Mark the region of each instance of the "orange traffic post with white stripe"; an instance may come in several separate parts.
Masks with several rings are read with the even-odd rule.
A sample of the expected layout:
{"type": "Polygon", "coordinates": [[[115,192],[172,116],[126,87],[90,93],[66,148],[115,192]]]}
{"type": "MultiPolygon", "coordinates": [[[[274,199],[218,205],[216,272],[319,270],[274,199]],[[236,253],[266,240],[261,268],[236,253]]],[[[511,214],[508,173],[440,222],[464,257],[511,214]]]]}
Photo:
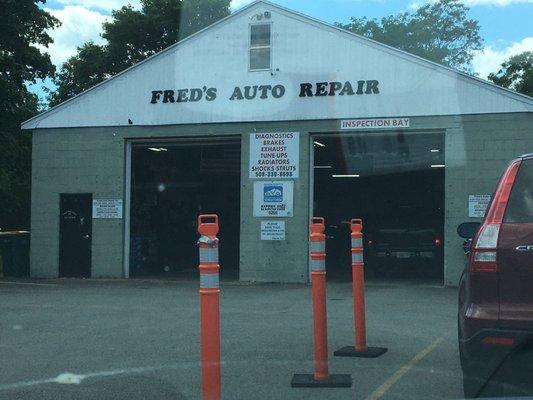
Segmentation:
{"type": "Polygon", "coordinates": [[[319,217],[315,217],[311,219],[309,244],[312,286],[313,326],[314,348],[314,362],[315,370],[314,374],[294,374],[291,384],[292,387],[351,387],[352,382],[351,376],[346,374],[330,375],[328,368],[327,320],[326,289],[326,274],[325,263],[326,259],[325,244],[325,225],[324,218],[319,217]]]}
{"type": "Polygon", "coordinates": [[[387,352],[387,348],[379,347],[367,347],[366,338],[365,292],[364,271],[364,260],[363,235],[362,231],[363,227],[361,219],[353,219],[350,221],[351,235],[352,276],[354,308],[354,324],[355,336],[354,345],[344,347],[334,352],[334,356],[375,358],[387,352]]]}
{"type": "Polygon", "coordinates": [[[198,242],[199,248],[200,292],[200,319],[201,353],[201,380],[202,400],[220,400],[221,396],[220,344],[220,333],[219,276],[218,243],[217,234],[219,230],[218,216],[213,214],[198,216],[198,232],[200,236],[198,242]]]}

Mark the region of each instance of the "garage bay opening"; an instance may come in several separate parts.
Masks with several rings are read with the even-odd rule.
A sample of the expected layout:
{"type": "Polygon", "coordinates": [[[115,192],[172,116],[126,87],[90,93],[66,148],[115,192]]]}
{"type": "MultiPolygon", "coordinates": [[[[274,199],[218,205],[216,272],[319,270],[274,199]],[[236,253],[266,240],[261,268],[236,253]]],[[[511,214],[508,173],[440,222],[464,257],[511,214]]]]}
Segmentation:
{"type": "Polygon", "coordinates": [[[219,215],[221,230],[218,236],[221,241],[220,247],[221,277],[228,279],[238,279],[239,263],[240,199],[240,138],[232,138],[201,140],[181,141],[136,143],[132,145],[131,173],[130,258],[130,277],[159,277],[164,276],[190,278],[198,276],[198,255],[196,221],[198,214],[215,213],[219,215]]]}
{"type": "Polygon", "coordinates": [[[351,218],[363,218],[364,229],[365,269],[368,278],[404,278],[443,283],[444,209],[444,179],[445,175],[444,132],[425,132],[387,131],[313,136],[314,160],[314,182],[313,205],[314,215],[325,216],[327,225],[327,264],[328,276],[344,280],[351,280],[350,253],[350,233],[349,222],[351,218]]]}

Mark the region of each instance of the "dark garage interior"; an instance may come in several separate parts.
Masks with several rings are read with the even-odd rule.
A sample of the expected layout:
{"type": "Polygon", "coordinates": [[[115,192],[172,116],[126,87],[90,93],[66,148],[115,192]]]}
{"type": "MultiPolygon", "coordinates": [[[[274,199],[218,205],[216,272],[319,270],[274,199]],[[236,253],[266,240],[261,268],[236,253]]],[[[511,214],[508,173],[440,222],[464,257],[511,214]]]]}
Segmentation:
{"type": "Polygon", "coordinates": [[[161,276],[184,277],[196,277],[198,273],[198,255],[196,221],[199,213],[215,213],[219,215],[220,227],[219,237],[220,241],[219,254],[222,278],[237,279],[239,259],[240,191],[240,139],[179,141],[175,142],[140,143],[132,145],[130,256],[130,277],[156,277],[161,276]]]}
{"type": "Polygon", "coordinates": [[[400,131],[390,132],[368,132],[314,136],[314,215],[326,217],[327,251],[327,265],[328,276],[334,279],[351,280],[350,232],[349,221],[353,218],[362,218],[364,227],[365,269],[368,278],[400,278],[443,282],[444,211],[444,136],[442,132],[424,132],[404,134],[400,131]]]}

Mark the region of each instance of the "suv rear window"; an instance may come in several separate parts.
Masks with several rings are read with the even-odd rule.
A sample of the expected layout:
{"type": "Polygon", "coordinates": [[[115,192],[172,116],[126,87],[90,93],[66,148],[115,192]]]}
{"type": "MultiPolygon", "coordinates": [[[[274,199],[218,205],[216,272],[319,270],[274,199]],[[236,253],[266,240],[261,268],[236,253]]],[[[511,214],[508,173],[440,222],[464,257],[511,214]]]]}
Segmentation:
{"type": "Polygon", "coordinates": [[[505,222],[514,223],[522,223],[533,222],[533,158],[522,162],[508,202],[505,218],[505,222]]]}

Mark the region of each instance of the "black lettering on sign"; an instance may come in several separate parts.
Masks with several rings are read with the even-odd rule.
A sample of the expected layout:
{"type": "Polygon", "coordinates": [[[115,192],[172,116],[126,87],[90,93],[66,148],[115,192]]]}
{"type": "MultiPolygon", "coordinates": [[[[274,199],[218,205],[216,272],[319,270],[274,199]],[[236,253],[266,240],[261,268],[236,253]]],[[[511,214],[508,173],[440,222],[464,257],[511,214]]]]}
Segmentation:
{"type": "Polygon", "coordinates": [[[244,98],[241,90],[240,87],[236,86],[232,95],[229,100],[231,101],[236,100],[243,100],[244,98]]]}
{"type": "Polygon", "coordinates": [[[250,100],[254,99],[256,97],[257,93],[257,89],[258,89],[257,85],[252,86],[254,87],[249,86],[245,86],[244,89],[244,95],[245,99],[250,100]]]}
{"type": "Polygon", "coordinates": [[[354,95],[353,87],[349,81],[346,81],[339,95],[354,95]]]}
{"type": "Polygon", "coordinates": [[[270,85],[261,85],[260,87],[259,85],[259,90],[261,93],[260,98],[263,99],[267,99],[268,97],[268,91],[272,89],[272,86],[270,85]]]}
{"type": "Polygon", "coordinates": [[[202,99],[203,95],[203,93],[202,89],[198,88],[193,88],[192,90],[191,88],[189,100],[191,102],[196,102],[202,99]]]}
{"type": "Polygon", "coordinates": [[[152,95],[150,103],[152,104],[156,104],[160,98],[161,94],[163,94],[163,91],[159,90],[155,90],[157,91],[152,91],[152,95]]]}
{"type": "Polygon", "coordinates": [[[165,90],[164,92],[163,103],[173,103],[175,102],[174,95],[174,91],[172,90],[165,90]]]}
{"type": "Polygon", "coordinates": [[[184,102],[188,102],[187,93],[190,91],[187,89],[180,89],[179,91],[178,89],[177,100],[175,100],[179,103],[184,102]]]}
{"type": "Polygon", "coordinates": [[[358,80],[358,85],[356,94],[359,95],[363,94],[363,90],[365,82],[366,81],[361,80],[359,82],[358,80]]]}
{"type": "Polygon", "coordinates": [[[212,101],[216,99],[217,93],[217,89],[215,88],[209,88],[207,89],[206,90],[206,100],[208,101],[212,101]]]}
{"type": "Polygon", "coordinates": [[[310,83],[304,83],[300,84],[300,92],[299,97],[312,97],[313,95],[312,90],[312,86],[314,86],[310,83]]]}
{"type": "Polygon", "coordinates": [[[275,85],[272,89],[272,96],[277,99],[283,97],[283,96],[285,93],[285,87],[282,85],[275,85]]]}
{"type": "Polygon", "coordinates": [[[329,96],[333,96],[337,94],[335,93],[340,90],[342,88],[342,84],[339,82],[330,82],[330,89],[328,94],[329,96]]]}
{"type": "Polygon", "coordinates": [[[366,89],[365,94],[379,94],[379,87],[378,89],[379,82],[376,80],[367,80],[366,83],[366,89]]]}
{"type": "Polygon", "coordinates": [[[326,96],[327,94],[327,88],[328,82],[319,82],[321,83],[316,83],[316,89],[315,96],[326,96]]]}

